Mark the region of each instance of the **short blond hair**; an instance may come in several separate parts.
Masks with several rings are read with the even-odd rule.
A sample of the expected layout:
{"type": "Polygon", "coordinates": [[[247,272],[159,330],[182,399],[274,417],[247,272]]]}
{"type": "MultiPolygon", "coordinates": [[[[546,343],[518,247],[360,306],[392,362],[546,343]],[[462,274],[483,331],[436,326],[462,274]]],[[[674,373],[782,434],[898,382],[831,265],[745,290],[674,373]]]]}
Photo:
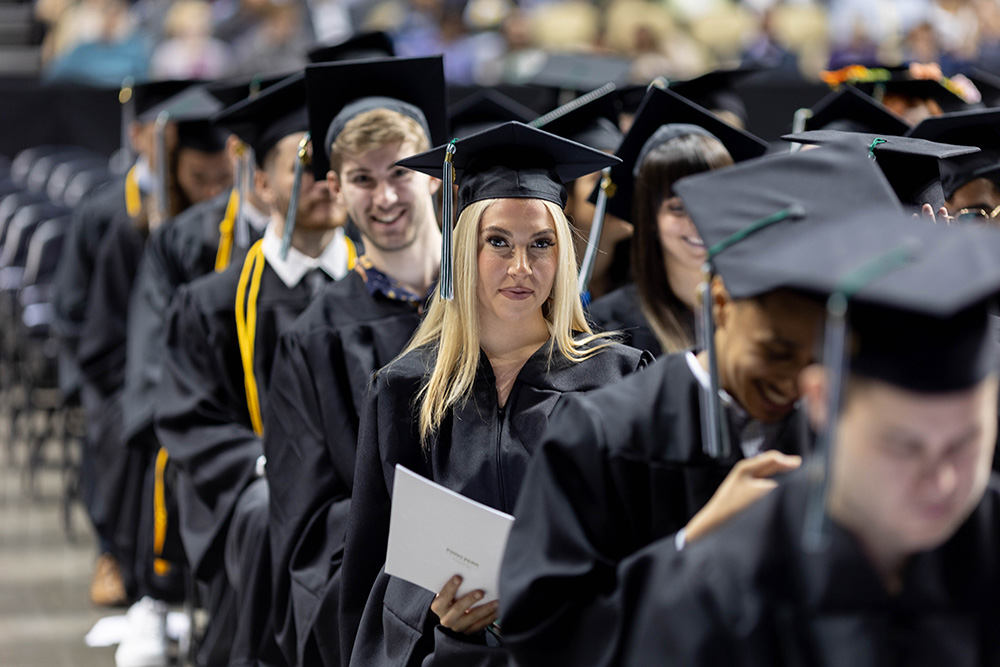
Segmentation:
{"type": "Polygon", "coordinates": [[[360,113],[345,124],[344,128],[332,143],[330,158],[330,168],[337,173],[342,169],[344,155],[361,155],[369,151],[391,144],[407,144],[412,146],[415,153],[430,149],[429,141],[421,124],[412,118],[393,110],[379,108],[360,113]]]}

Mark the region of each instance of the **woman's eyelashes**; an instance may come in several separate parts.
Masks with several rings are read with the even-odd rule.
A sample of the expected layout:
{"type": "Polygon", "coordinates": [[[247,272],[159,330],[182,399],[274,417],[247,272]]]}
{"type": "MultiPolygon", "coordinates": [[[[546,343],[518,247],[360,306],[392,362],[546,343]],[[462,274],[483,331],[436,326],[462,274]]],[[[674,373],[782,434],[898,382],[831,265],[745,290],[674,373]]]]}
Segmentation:
{"type": "MultiPolygon", "coordinates": [[[[509,238],[497,235],[486,236],[485,242],[492,247],[500,249],[505,248],[510,248],[512,244],[509,238]]],[[[550,237],[540,237],[531,240],[528,247],[531,249],[547,249],[555,246],[555,240],[550,237]]]]}

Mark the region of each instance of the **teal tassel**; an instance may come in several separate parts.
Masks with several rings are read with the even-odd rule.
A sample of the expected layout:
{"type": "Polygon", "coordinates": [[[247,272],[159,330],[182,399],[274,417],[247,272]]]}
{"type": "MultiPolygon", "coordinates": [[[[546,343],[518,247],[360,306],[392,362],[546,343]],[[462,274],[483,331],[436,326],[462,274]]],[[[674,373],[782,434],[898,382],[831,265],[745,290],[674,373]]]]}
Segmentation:
{"type": "Polygon", "coordinates": [[[456,138],[447,145],[443,169],[442,216],[441,224],[442,238],[442,250],[439,286],[439,295],[442,300],[450,300],[454,299],[452,238],[453,232],[453,188],[455,175],[453,165],[453,157],[456,150],[456,138]]]}
{"type": "Polygon", "coordinates": [[[307,147],[310,140],[310,133],[307,132],[299,142],[297,160],[295,165],[293,185],[288,208],[280,252],[281,259],[286,260],[290,248],[294,230],[301,190],[301,181],[308,155],[307,147]]]}

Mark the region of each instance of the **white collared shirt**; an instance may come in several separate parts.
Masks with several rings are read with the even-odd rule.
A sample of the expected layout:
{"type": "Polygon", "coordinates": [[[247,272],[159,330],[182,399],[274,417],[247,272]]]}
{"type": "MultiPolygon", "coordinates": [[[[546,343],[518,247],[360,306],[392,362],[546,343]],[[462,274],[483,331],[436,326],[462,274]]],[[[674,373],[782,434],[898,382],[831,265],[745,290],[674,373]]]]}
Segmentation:
{"type": "Polygon", "coordinates": [[[290,289],[296,287],[311,270],[319,267],[334,280],[339,280],[348,274],[348,251],[342,226],[336,229],[333,237],[318,258],[311,258],[293,247],[289,248],[287,258],[282,261],[281,252],[282,238],[277,234],[274,220],[268,225],[263,236],[262,251],[267,264],[272,268],[286,286],[290,289]]]}
{"type": "Polygon", "coordinates": [[[259,209],[249,201],[245,201],[241,209],[241,214],[247,221],[250,227],[260,232],[264,231],[270,222],[271,219],[269,214],[259,209]]]}

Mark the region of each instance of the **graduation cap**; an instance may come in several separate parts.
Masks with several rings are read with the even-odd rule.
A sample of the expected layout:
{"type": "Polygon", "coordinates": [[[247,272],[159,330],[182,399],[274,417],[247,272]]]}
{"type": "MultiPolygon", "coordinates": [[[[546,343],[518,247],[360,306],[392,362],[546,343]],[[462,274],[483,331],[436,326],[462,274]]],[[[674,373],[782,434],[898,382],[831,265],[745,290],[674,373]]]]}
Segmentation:
{"type": "Polygon", "coordinates": [[[448,110],[451,137],[463,138],[502,123],[514,120],[525,123],[529,122],[536,115],[532,110],[509,97],[491,89],[486,88],[478,91],[451,105],[448,110]]]}
{"type": "MultiPolygon", "coordinates": [[[[527,198],[544,200],[565,208],[567,194],[564,184],[617,162],[618,158],[516,121],[512,121],[402,160],[397,164],[443,180],[445,193],[451,192],[453,179],[458,185],[458,213],[476,201],[498,198],[527,198]]],[[[453,299],[451,240],[453,221],[450,196],[445,195],[442,220],[443,244],[440,289],[441,299],[453,299]]]]}
{"type": "Polygon", "coordinates": [[[738,118],[745,127],[749,118],[744,102],[733,89],[736,84],[764,70],[759,67],[742,67],[733,69],[719,69],[688,80],[680,81],[673,81],[668,84],[669,89],[711,111],[726,111],[738,118]]]}
{"type": "Polygon", "coordinates": [[[594,90],[610,82],[619,85],[629,84],[633,60],[623,57],[592,54],[550,53],[537,72],[528,81],[533,84],[547,87],[581,92],[594,90]]]}
{"type": "Polygon", "coordinates": [[[391,57],[395,56],[395,49],[391,38],[387,33],[379,31],[373,31],[353,35],[345,40],[331,44],[318,46],[307,52],[307,57],[311,63],[318,63],[391,57]]]}
{"type": "Polygon", "coordinates": [[[156,200],[160,215],[167,218],[167,188],[166,184],[167,162],[165,135],[166,126],[171,122],[177,125],[177,148],[188,148],[207,153],[219,152],[225,148],[226,134],[212,124],[212,119],[222,108],[222,103],[207,91],[204,85],[189,87],[149,108],[136,118],[141,122],[153,122],[157,161],[157,175],[156,200]]]}
{"type": "Polygon", "coordinates": [[[329,168],[329,158],[333,142],[351,119],[362,113],[380,108],[398,112],[415,120],[422,126],[432,146],[446,141],[446,115],[443,58],[439,56],[414,58],[397,58],[311,65],[306,68],[306,85],[311,134],[323,142],[322,150],[315,150],[311,161],[316,179],[325,179],[329,168]]]}
{"type": "MultiPolygon", "coordinates": [[[[617,151],[622,141],[622,134],[617,124],[618,107],[616,97],[616,86],[611,82],[531,121],[532,126],[596,149],[611,153],[617,151]]],[[[603,229],[606,207],[606,196],[599,195],[590,228],[587,247],[579,266],[578,287],[586,302],[590,281],[596,261],[603,229]]],[[[603,169],[602,182],[610,177],[610,166],[603,169]]]]}
{"type": "MultiPolygon", "coordinates": [[[[610,180],[604,190],[613,189],[614,194],[607,197],[607,211],[624,220],[632,220],[633,210],[634,183],[643,159],[655,148],[682,134],[703,133],[717,138],[729,152],[734,161],[738,162],[763,155],[767,149],[767,143],[753,135],[723,121],[707,110],[669,90],[651,86],[648,90],[630,129],[622,141],[616,154],[623,162],[611,168],[610,180]]],[[[591,200],[596,201],[597,191],[591,195],[591,200]]]]}
{"type": "Polygon", "coordinates": [[[297,73],[268,88],[255,97],[246,99],[223,110],[213,118],[217,125],[229,129],[254,150],[258,166],[262,167],[267,154],[282,139],[290,134],[308,131],[308,119],[306,111],[305,73],[297,73]]]}
{"type": "Polygon", "coordinates": [[[880,103],[886,95],[898,95],[918,99],[934,99],[945,112],[959,110],[967,107],[967,102],[945,77],[935,78],[914,78],[911,65],[870,68],[857,65],[853,65],[836,72],[826,73],[825,80],[834,81],[842,78],[845,84],[856,87],[862,92],[871,96],[880,103]],[[843,77],[837,76],[843,72],[843,77]]]}
{"type": "Polygon", "coordinates": [[[151,109],[189,88],[202,82],[195,80],[166,80],[137,82],[127,79],[123,84],[118,100],[123,104],[130,104],[133,110],[133,117],[137,118],[143,115],[151,109]]]}
{"type": "Polygon", "coordinates": [[[943,226],[861,211],[823,228],[807,243],[789,238],[776,254],[764,249],[762,260],[780,264],[786,286],[829,295],[823,357],[828,373],[827,418],[808,468],[810,486],[802,548],[812,552],[826,547],[829,535],[829,518],[826,511],[832,456],[837,437],[837,423],[848,373],[885,382],[912,392],[939,394],[963,390],[974,386],[997,368],[998,349],[990,314],[1000,286],[1000,231],[980,226],[943,226]]]}
{"type": "Polygon", "coordinates": [[[907,136],[941,142],[980,147],[980,153],[941,160],[939,164],[944,199],[950,199],[959,188],[978,178],[996,180],[1000,173],[1000,109],[985,109],[947,114],[926,119],[911,130],[907,136]]]}
{"type": "Polygon", "coordinates": [[[911,129],[910,124],[868,95],[863,94],[853,87],[845,87],[838,91],[833,91],[813,106],[804,123],[804,130],[832,130],[875,133],[882,135],[901,136],[911,129]]]}
{"type": "Polygon", "coordinates": [[[867,133],[841,132],[834,130],[817,130],[782,136],[783,140],[807,144],[824,145],[843,143],[853,146],[857,151],[868,155],[875,160],[889,181],[901,202],[918,208],[927,202],[936,210],[945,204],[938,161],[940,160],[978,152],[978,148],[939,143],[909,137],[883,136],[867,133]]]}
{"type": "Polygon", "coordinates": [[[230,107],[250,97],[254,96],[294,74],[290,72],[286,74],[265,76],[259,75],[237,77],[221,81],[216,81],[206,84],[205,88],[213,96],[221,102],[224,107],[230,107]]]}
{"type": "Polygon", "coordinates": [[[284,138],[297,133],[308,133],[300,141],[291,195],[285,221],[282,249],[282,257],[287,256],[295,223],[302,176],[308,154],[306,150],[309,139],[308,131],[309,126],[306,107],[305,73],[298,73],[271,87],[257,96],[243,101],[225,110],[215,118],[215,122],[221,126],[229,128],[252,148],[259,167],[263,166],[268,154],[284,138]]]}
{"type": "Polygon", "coordinates": [[[773,258],[781,248],[794,241],[811,244],[819,227],[831,225],[855,212],[877,210],[898,216],[901,210],[893,192],[878,168],[870,159],[848,146],[835,144],[828,148],[792,154],[774,155],[683,178],[674,185],[707,248],[707,258],[701,290],[701,345],[709,357],[710,386],[702,402],[707,454],[724,458],[729,452],[728,434],[722,427],[710,286],[715,272],[721,276],[734,300],[755,297],[789,285],[782,263],[773,258]]]}
{"type": "Polygon", "coordinates": [[[531,121],[532,126],[596,149],[611,152],[617,151],[622,139],[622,134],[617,125],[618,110],[615,101],[616,85],[609,83],[531,121]]]}

